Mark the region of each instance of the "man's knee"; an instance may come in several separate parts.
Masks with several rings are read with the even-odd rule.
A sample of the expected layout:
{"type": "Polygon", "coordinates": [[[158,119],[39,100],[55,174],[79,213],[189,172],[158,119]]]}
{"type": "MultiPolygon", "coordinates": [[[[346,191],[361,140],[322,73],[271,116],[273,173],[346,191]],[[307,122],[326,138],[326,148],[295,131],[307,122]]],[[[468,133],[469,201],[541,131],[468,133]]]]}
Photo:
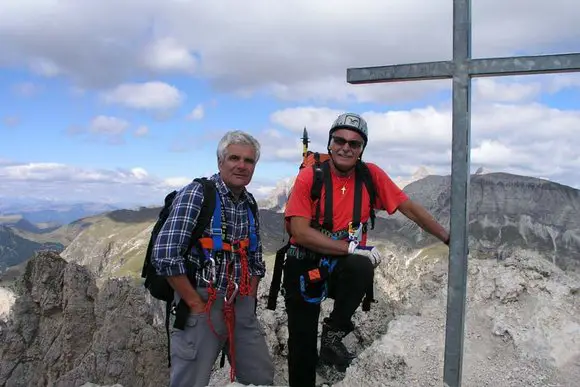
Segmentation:
{"type": "Polygon", "coordinates": [[[275,369],[273,361],[264,339],[260,344],[246,349],[238,354],[243,357],[236,360],[237,378],[240,383],[248,385],[263,385],[268,386],[274,384],[274,379],[275,369]]]}
{"type": "Polygon", "coordinates": [[[250,376],[250,380],[245,384],[252,384],[258,386],[258,385],[269,386],[274,385],[275,368],[273,362],[270,357],[269,360],[261,362],[254,373],[250,376]]]}
{"type": "Polygon", "coordinates": [[[367,257],[352,254],[344,258],[344,262],[340,271],[344,276],[354,276],[357,281],[367,282],[373,278],[374,272],[374,268],[372,263],[367,257]]]}
{"type": "Polygon", "coordinates": [[[205,386],[209,382],[211,373],[212,366],[217,355],[218,344],[213,337],[208,336],[208,332],[199,325],[198,318],[190,316],[184,330],[177,330],[172,333],[171,342],[171,360],[170,383],[170,387],[193,386],[205,386]]]}

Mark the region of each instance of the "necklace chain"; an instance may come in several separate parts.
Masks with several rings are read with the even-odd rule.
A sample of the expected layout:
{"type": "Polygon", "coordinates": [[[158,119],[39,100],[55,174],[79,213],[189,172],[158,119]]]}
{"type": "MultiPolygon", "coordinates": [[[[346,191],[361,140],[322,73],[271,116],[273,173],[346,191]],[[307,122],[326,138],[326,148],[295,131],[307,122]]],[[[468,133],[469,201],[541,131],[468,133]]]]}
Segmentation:
{"type": "Polygon", "coordinates": [[[347,178],[343,180],[343,178],[337,175],[338,180],[342,183],[342,188],[339,190],[343,193],[341,194],[344,195],[346,191],[346,186],[350,179],[352,175],[351,173],[347,178]]]}

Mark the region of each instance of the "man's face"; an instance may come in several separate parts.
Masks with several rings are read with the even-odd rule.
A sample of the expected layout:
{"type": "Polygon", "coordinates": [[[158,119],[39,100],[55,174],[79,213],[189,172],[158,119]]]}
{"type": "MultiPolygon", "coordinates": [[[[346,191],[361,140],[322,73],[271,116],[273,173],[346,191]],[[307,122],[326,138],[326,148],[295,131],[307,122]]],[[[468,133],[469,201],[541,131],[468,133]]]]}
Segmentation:
{"type": "Polygon", "coordinates": [[[330,146],[333,162],[341,169],[349,169],[354,167],[363,150],[364,141],[362,136],[354,131],[346,129],[339,129],[333,133],[331,137],[330,146]]]}
{"type": "Polygon", "coordinates": [[[233,191],[239,191],[244,187],[250,183],[254,172],[256,161],[256,154],[254,148],[249,145],[229,145],[226,149],[226,154],[224,160],[218,163],[219,172],[225,184],[233,191]]]}

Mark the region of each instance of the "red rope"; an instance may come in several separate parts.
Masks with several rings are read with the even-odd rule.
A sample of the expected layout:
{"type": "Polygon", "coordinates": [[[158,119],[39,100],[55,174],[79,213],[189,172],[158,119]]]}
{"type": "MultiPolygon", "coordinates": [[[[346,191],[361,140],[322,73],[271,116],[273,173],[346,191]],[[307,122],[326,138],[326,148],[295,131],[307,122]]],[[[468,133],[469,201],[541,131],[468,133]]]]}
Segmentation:
{"type": "Polygon", "coordinates": [[[245,296],[249,296],[251,291],[251,286],[248,266],[247,251],[246,249],[241,249],[240,252],[241,275],[240,282],[240,288],[239,290],[241,295],[245,296]]]}
{"type": "MultiPolygon", "coordinates": [[[[227,267],[227,275],[228,283],[226,289],[226,301],[224,304],[224,320],[227,330],[227,338],[229,342],[230,368],[230,381],[234,382],[236,373],[235,368],[235,341],[234,337],[235,325],[235,309],[232,298],[236,296],[234,293],[235,289],[235,285],[232,279],[233,262],[230,262],[227,267]]],[[[239,250],[240,255],[241,275],[239,289],[239,294],[245,296],[250,295],[251,290],[251,286],[248,266],[247,251],[244,247],[239,250]]],[[[210,328],[216,337],[220,338],[211,321],[211,308],[217,297],[217,292],[213,285],[213,281],[210,281],[208,288],[208,300],[205,307],[210,328]]]]}
{"type": "Polygon", "coordinates": [[[209,285],[207,288],[208,295],[208,299],[205,306],[205,312],[207,315],[207,321],[211,331],[216,337],[220,338],[220,336],[215,329],[211,320],[211,308],[217,297],[217,292],[214,286],[213,285],[213,281],[210,281],[209,285]]]}
{"type": "Polygon", "coordinates": [[[235,286],[232,280],[231,271],[232,273],[233,262],[228,263],[227,271],[228,285],[226,289],[226,301],[224,305],[224,319],[227,330],[227,334],[229,343],[230,365],[230,382],[234,382],[235,378],[235,366],[236,362],[235,357],[235,341],[234,337],[235,325],[235,311],[232,297],[237,296],[234,294],[235,286]]]}

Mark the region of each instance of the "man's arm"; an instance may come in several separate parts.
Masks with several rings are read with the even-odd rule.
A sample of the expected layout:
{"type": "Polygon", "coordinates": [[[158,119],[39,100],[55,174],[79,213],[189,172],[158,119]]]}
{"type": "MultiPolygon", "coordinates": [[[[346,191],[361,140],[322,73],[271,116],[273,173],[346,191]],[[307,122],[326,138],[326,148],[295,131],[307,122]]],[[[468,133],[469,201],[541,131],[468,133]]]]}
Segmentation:
{"type": "Polygon", "coordinates": [[[203,198],[203,190],[201,184],[193,183],[177,194],[174,200],[173,207],[165,223],[159,233],[152,254],[152,260],[159,276],[165,276],[171,286],[194,312],[201,312],[204,307],[204,302],[192,286],[187,276],[187,272],[184,258],[188,253],[187,249],[200,211],[203,198]]]}
{"type": "Polygon", "coordinates": [[[293,237],[297,244],[316,252],[327,255],[335,255],[339,256],[348,254],[348,248],[349,244],[345,241],[335,240],[310,227],[310,219],[297,216],[290,217],[290,230],[293,237]]]}
{"type": "Polygon", "coordinates": [[[447,244],[449,243],[449,234],[431,215],[428,211],[419,204],[409,199],[399,205],[398,210],[408,218],[424,230],[428,232],[442,241],[447,244]]]}

